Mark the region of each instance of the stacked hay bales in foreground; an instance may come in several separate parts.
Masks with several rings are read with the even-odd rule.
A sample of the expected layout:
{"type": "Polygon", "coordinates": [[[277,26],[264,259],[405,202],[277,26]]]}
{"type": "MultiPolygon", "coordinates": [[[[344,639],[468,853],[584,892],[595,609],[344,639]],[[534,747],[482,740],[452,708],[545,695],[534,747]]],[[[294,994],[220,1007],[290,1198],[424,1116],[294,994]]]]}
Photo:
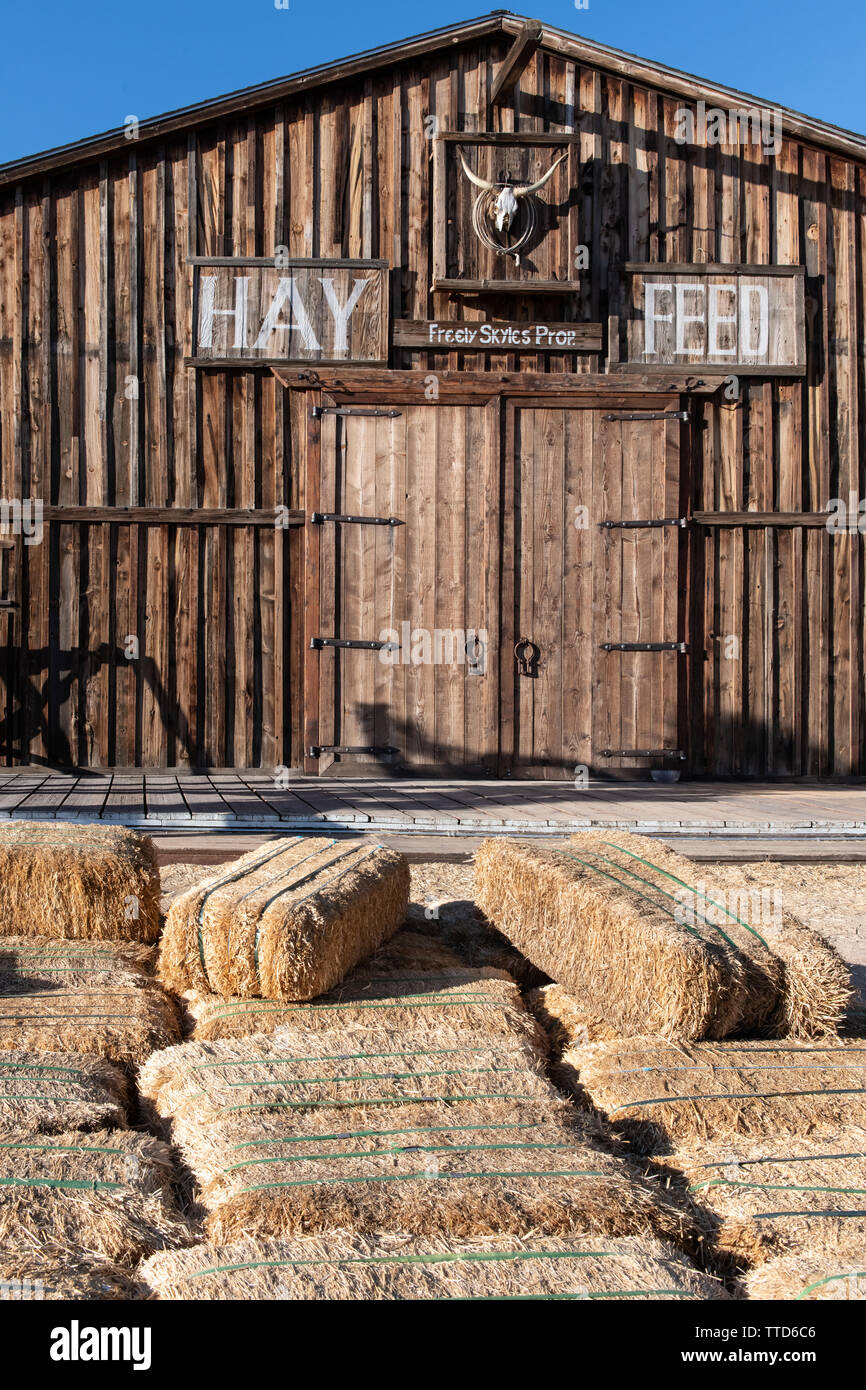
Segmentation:
{"type": "Polygon", "coordinates": [[[776,1138],[738,1138],[706,1145],[694,1140],[686,1148],[663,1159],[666,1171],[685,1179],[689,1191],[710,1217],[713,1250],[738,1268],[756,1266],[779,1256],[859,1257],[866,1247],[866,1130],[852,1127],[823,1135],[783,1140],[776,1138]]]}
{"type": "Polygon", "coordinates": [[[73,1249],[56,1258],[47,1258],[23,1248],[0,1252],[0,1277],[10,1298],[71,1302],[92,1301],[126,1301],[140,1297],[140,1287],[133,1273],[99,1256],[89,1256],[73,1249]]]}
{"type": "Polygon", "coordinates": [[[630,1144],[635,1152],[665,1154],[694,1142],[727,1142],[739,1136],[768,1139],[829,1134],[849,1126],[866,1127],[866,1047],[856,1041],[820,1044],[759,1040],[741,1042],[669,1043],[657,1038],[640,1037],[571,1049],[562,1056],[561,1075],[570,1078],[575,1095],[600,1113],[614,1133],[630,1144]]]}
{"type": "Polygon", "coordinates": [[[170,1188],[171,1166],[167,1147],[155,1140],[129,1131],[130,1082],[122,1070],[99,1058],[73,1054],[4,1052],[0,1058],[0,1280],[24,1297],[113,1299],[132,1296],[131,1272],[138,1259],[151,1252],[191,1243],[192,1233],[175,1206],[170,1188]]]}
{"type": "Polygon", "coordinates": [[[156,983],[145,980],[114,988],[114,981],[94,987],[78,983],[74,988],[59,987],[26,977],[19,971],[14,977],[0,980],[0,1056],[5,1049],[33,1052],[60,1053],[77,1050],[125,1065],[138,1064],[155,1050],[170,1045],[180,1039],[178,1007],[156,983]]]}
{"type": "Polygon", "coordinates": [[[814,1255],[789,1255],[763,1264],[743,1281],[744,1292],[751,1299],[796,1301],[861,1301],[866,1299],[866,1261],[862,1257],[861,1247],[861,1257],[856,1259],[849,1256],[841,1258],[832,1252],[821,1253],[814,1255]]]}
{"type": "Polygon", "coordinates": [[[128,1073],[152,1051],[180,1038],[178,1007],[151,978],[159,920],[159,882],[151,839],[114,827],[12,821],[0,828],[0,1277],[23,1297],[115,1299],[132,1296],[131,1271],[143,1255],[189,1243],[193,1234],[172,1199],[170,1154],[164,1143],[129,1131],[133,1100],[128,1073]]]}
{"type": "Polygon", "coordinates": [[[726,1297],[723,1286],[699,1272],[675,1249],[658,1241],[643,1238],[613,1239],[590,1243],[538,1235],[526,1240],[500,1237],[473,1241],[432,1240],[402,1236],[359,1237],[340,1233],[321,1238],[305,1237],[280,1241],[245,1240],[220,1248],[205,1247],[151,1257],[139,1270],[144,1291],[161,1299],[195,1300],[278,1299],[307,1300],[526,1300],[629,1299],[646,1300],[717,1299],[726,1297]]]}
{"type": "Polygon", "coordinates": [[[154,942],[159,936],[159,879],[152,840],[122,827],[14,820],[0,824],[0,934],[69,939],[106,939],[154,942]]]}
{"type": "Polygon", "coordinates": [[[53,1053],[74,1052],[97,1056],[129,1066],[180,1038],[179,1015],[175,1004],[151,976],[155,941],[159,932],[159,881],[151,839],[121,828],[60,823],[11,822],[0,827],[0,1050],[53,1053]]]}
{"type": "Polygon", "coordinates": [[[131,1085],[123,1070],[97,1057],[75,1054],[53,1054],[9,1052],[0,1054],[0,1129],[13,1132],[55,1134],[73,1130],[85,1131],[127,1127],[131,1085]]]}
{"type": "Polygon", "coordinates": [[[183,1045],[152,1057],[141,1072],[141,1088],[159,1117],[173,1121],[172,1136],[200,1185],[209,1237],[221,1243],[247,1233],[265,1236],[346,1229],[457,1236],[538,1231],[553,1233],[653,1234],[695,1245],[696,1233],[684,1206],[660,1195],[621,1161],[597,1148],[544,1076],[538,1051],[517,1031],[510,1037],[441,1027],[437,1035],[350,1026],[338,1034],[282,1029],[273,1036],[183,1045]]]}
{"type": "Polygon", "coordinates": [[[466,1027],[493,1034],[523,1033],[541,1048],[544,1037],[524,1008],[517,985],[502,971],[457,968],[444,971],[420,971],[404,975],[374,975],[361,969],[351,973],[342,985],[308,1004],[266,1000],[223,999],[218,996],[189,993],[184,1001],[191,1023],[191,1036],[195,1041],[274,1032],[287,1026],[325,1033],[351,1025],[405,1029],[416,1033],[435,1032],[442,1027],[466,1027]]]}
{"type": "Polygon", "coordinates": [[[479,905],[496,927],[575,998],[575,1011],[610,1026],[621,1038],[637,1034],[686,1039],[718,1038],[755,1031],[802,1038],[836,1032],[851,996],[849,971],[824,940],[789,917],[778,927],[754,927],[742,914],[727,907],[720,894],[695,887],[694,865],[644,837],[619,834],[613,839],[587,835],[571,837],[566,848],[539,847],[512,841],[484,841],[476,860],[479,905]]]}
{"type": "Polygon", "coordinates": [[[409,869],[405,857],[382,846],[298,836],[273,843],[240,858],[225,872],[204,881],[177,897],[169,910],[161,943],[158,973],[163,983],[178,994],[191,990],[228,997],[309,1000],[337,985],[352,967],[392,937],[405,919],[409,892],[409,869]]]}
{"type": "Polygon", "coordinates": [[[150,982],[156,962],[156,946],[142,943],[104,939],[80,941],[23,936],[0,935],[0,993],[9,985],[22,978],[47,985],[96,986],[109,980],[114,985],[139,986],[150,982]]]}
{"type": "Polygon", "coordinates": [[[85,1251],[130,1266],[147,1253],[191,1243],[191,1231],[178,1212],[171,1194],[172,1160],[167,1146],[150,1137],[119,1129],[85,1132],[75,1131],[47,1136],[0,1130],[0,1253],[18,1248],[38,1252],[47,1258],[62,1258],[70,1251],[85,1251]]]}

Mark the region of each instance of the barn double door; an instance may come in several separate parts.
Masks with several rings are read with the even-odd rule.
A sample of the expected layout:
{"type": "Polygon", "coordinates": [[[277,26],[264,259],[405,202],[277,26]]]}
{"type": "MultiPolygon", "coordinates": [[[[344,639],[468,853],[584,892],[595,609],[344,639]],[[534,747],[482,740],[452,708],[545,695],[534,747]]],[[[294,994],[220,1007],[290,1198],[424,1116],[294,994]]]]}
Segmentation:
{"type": "Polygon", "coordinates": [[[510,664],[506,647],[512,629],[503,627],[503,730],[513,751],[511,773],[534,778],[572,776],[583,768],[603,773],[659,764],[664,749],[673,760],[680,750],[679,717],[685,677],[684,530],[681,526],[680,421],[677,398],[668,398],[638,410],[507,404],[509,416],[505,526],[513,526],[514,632],[521,660],[510,664]]]}
{"type": "Polygon", "coordinates": [[[681,573],[683,554],[678,398],[664,398],[627,410],[575,402],[453,399],[411,404],[385,397],[359,406],[324,398],[315,503],[318,609],[307,644],[305,689],[315,695],[305,748],[308,771],[374,776],[386,769],[403,773],[568,778],[584,767],[596,772],[645,767],[680,749],[679,720],[686,661],[681,573]]]}

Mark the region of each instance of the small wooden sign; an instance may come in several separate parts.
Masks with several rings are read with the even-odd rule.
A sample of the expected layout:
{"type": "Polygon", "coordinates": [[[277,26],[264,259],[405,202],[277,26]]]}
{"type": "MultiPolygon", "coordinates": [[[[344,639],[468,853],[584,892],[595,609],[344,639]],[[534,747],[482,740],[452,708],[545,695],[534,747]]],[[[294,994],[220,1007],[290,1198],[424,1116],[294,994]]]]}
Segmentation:
{"type": "Polygon", "coordinates": [[[262,363],[386,364],[388,355],[388,267],[385,261],[332,260],[300,260],[197,258],[193,261],[193,363],[204,365],[216,361],[245,361],[262,363]]]}
{"type": "Polygon", "coordinates": [[[806,368],[804,266],[688,265],[652,264],[627,264],[626,271],[631,274],[631,320],[628,326],[628,367],[633,368],[710,365],[740,375],[803,375],[806,368]]]}
{"type": "Polygon", "coordinates": [[[393,347],[446,352],[600,352],[602,348],[602,325],[594,323],[508,322],[487,320],[471,321],[423,321],[395,320],[393,330],[393,347]]]}

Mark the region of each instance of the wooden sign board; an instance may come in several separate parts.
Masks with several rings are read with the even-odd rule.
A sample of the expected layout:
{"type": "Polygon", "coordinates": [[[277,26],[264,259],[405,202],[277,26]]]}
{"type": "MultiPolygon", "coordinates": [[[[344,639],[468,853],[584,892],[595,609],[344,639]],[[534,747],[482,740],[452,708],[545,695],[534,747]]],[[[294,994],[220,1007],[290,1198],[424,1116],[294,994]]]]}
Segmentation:
{"type": "Polygon", "coordinates": [[[345,363],[386,364],[388,353],[388,267],[385,261],[332,260],[292,260],[276,265],[273,259],[194,259],[193,264],[193,364],[203,365],[218,361],[257,362],[264,365],[283,363],[345,363]]]}
{"type": "Polygon", "coordinates": [[[653,366],[706,366],[741,375],[803,375],[806,369],[804,267],[717,265],[626,265],[626,271],[631,274],[631,319],[628,326],[628,368],[645,370],[653,366]]]}
{"type": "Polygon", "coordinates": [[[393,344],[395,348],[427,349],[431,351],[510,352],[600,352],[602,348],[602,325],[593,323],[507,322],[486,320],[472,321],[424,321],[396,320],[393,327],[393,344]]]}

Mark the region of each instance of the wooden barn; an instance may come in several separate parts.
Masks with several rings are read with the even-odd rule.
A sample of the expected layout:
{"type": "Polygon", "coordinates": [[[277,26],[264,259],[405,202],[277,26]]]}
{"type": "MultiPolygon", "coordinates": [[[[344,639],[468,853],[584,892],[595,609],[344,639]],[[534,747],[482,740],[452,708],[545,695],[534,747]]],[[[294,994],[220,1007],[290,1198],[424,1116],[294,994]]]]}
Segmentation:
{"type": "Polygon", "coordinates": [[[497,13],[146,121],[0,167],[0,671],[3,762],[78,768],[282,768],[321,773],[573,778],[576,770],[634,776],[670,766],[696,777],[864,774],[863,438],[866,433],[866,138],[504,11],[497,13]]]}

